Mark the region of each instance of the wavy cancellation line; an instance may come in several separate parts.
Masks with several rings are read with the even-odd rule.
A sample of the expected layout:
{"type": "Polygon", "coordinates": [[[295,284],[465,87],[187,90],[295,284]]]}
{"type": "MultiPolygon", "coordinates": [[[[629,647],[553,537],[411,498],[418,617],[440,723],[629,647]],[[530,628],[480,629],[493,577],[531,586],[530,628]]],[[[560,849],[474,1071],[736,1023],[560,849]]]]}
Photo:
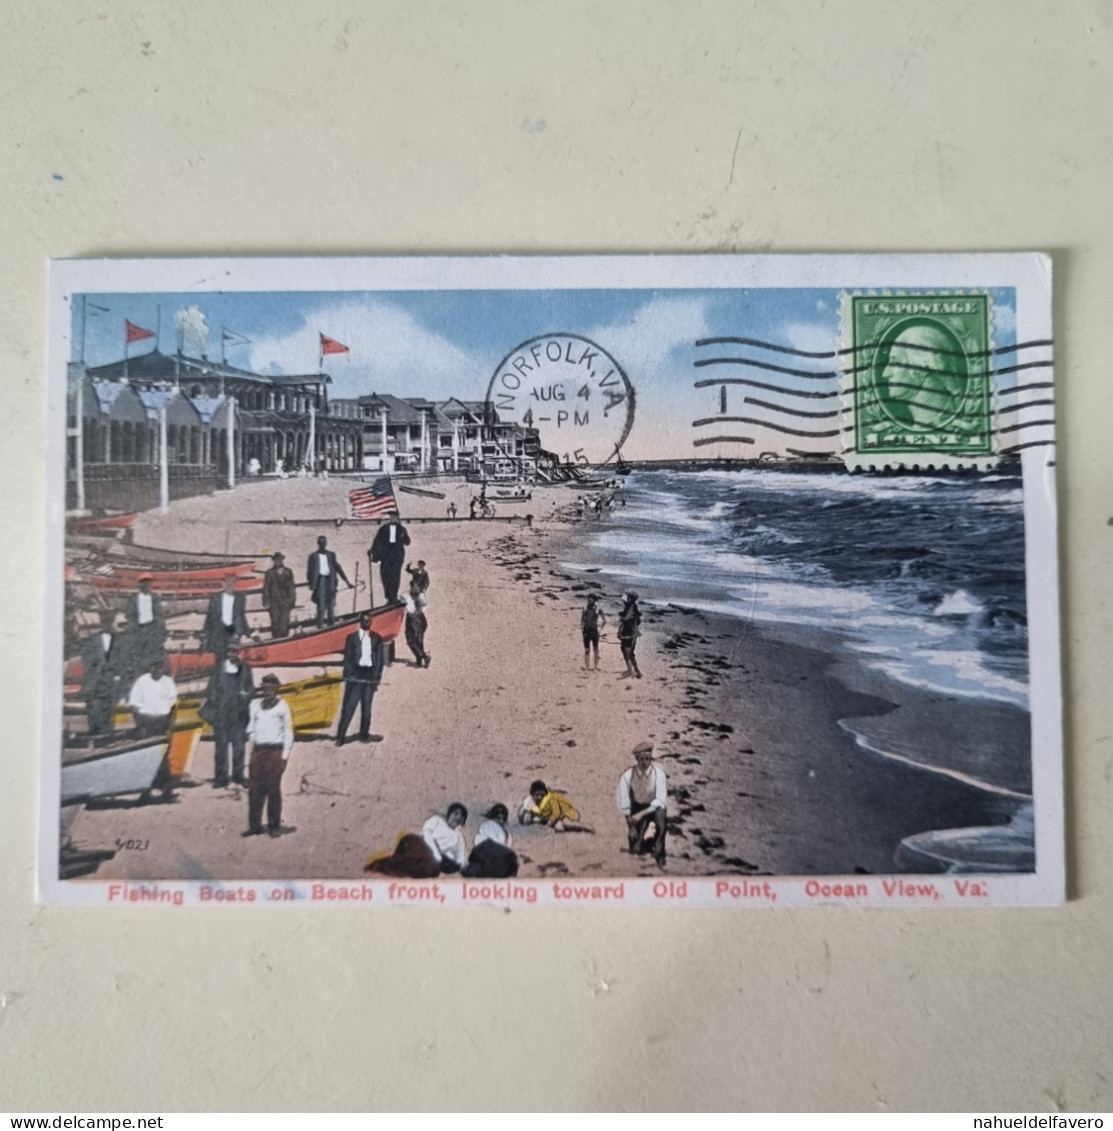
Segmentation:
{"type": "MultiPolygon", "coordinates": [[[[777,403],[750,396],[744,396],[741,404],[762,408],[781,415],[797,419],[830,419],[852,412],[854,407],[850,405],[818,411],[811,411],[777,403]]],[[[1011,405],[997,409],[1000,416],[1013,416],[1025,410],[1041,407],[1054,407],[1054,399],[1046,398],[1011,405]]],[[[716,420],[727,419],[725,413],[721,412],[716,416],[703,418],[693,422],[695,427],[716,420]]],[[[1025,426],[1032,424],[1046,422],[1024,422],[1025,426]]],[[[902,387],[895,384],[889,387],[902,387]]]]}
{"type": "MultiPolygon", "coordinates": [[[[740,365],[812,380],[833,380],[859,373],[870,371],[873,367],[873,361],[854,366],[844,366],[837,370],[803,370],[775,364],[748,357],[716,357],[696,360],[693,364],[696,369],[720,365],[740,365]]],[[[993,366],[972,373],[965,370],[935,367],[927,364],[919,365],[889,359],[886,363],[886,369],[902,369],[960,380],[970,380],[992,376],[998,376],[1030,369],[1051,368],[1054,363],[1051,359],[1040,360],[999,367],[993,366]]],[[[938,355],[944,351],[933,351],[938,355]]]]}
{"type": "MultiPolygon", "coordinates": [[[[805,358],[822,359],[832,359],[879,347],[882,342],[871,342],[832,351],[805,351],[793,347],[751,338],[727,336],[698,339],[695,343],[696,347],[729,344],[761,349],[805,358]]],[[[943,350],[911,343],[902,343],[902,348],[925,351],[938,356],[981,357],[999,356],[1034,348],[1053,347],[1053,339],[1037,339],[983,351],[969,353],[943,350]]]]}
{"type": "MultiPolygon", "coordinates": [[[[858,386],[840,387],[824,390],[797,390],[741,377],[704,378],[693,382],[693,388],[703,388],[727,385],[738,385],[805,399],[818,399],[834,397],[858,391],[858,386]]],[[[1054,382],[1041,381],[1020,383],[1014,386],[996,390],[996,396],[1011,396],[1019,393],[1054,388],[1054,382]]],[[[1004,371],[999,370],[973,376],[984,377],[997,375],[1004,371]]],[[[901,383],[896,383],[896,387],[902,387],[901,383]]]]}
{"type": "MultiPolygon", "coordinates": [[[[692,422],[692,427],[699,428],[728,423],[744,423],[768,428],[787,434],[820,438],[827,438],[854,431],[854,425],[847,425],[834,430],[798,429],[781,423],[776,420],[745,416],[725,414],[720,414],[715,416],[699,418],[692,422]]],[[[1055,423],[1054,419],[1045,419],[996,426],[993,433],[998,436],[1033,428],[1054,427],[1055,423]]],[[[796,417],[823,417],[830,418],[849,411],[845,409],[838,413],[834,412],[818,414],[787,412],[784,415],[796,417]]],[[[758,404],[763,402],[743,402],[758,404]]]]}

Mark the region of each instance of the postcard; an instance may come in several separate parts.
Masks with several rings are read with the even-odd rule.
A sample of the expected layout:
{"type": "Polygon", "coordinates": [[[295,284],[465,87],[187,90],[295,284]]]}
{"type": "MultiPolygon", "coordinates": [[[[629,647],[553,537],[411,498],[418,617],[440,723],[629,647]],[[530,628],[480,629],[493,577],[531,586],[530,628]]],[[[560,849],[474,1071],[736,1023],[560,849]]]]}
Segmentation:
{"type": "Polygon", "coordinates": [[[1050,261],[1041,254],[517,257],[60,261],[51,265],[47,594],[37,892],[44,902],[110,906],[563,907],[995,906],[1060,903],[1065,894],[1050,261]]]}

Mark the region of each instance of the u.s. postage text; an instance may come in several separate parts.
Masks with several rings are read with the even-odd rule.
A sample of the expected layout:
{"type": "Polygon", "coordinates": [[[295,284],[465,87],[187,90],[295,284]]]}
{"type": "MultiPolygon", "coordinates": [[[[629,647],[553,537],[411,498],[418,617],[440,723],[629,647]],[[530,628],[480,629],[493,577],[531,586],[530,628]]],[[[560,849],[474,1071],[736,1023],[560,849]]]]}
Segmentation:
{"type": "Polygon", "coordinates": [[[1050,261],[1040,254],[57,261],[51,275],[48,574],[38,889],[42,901],[111,906],[552,907],[991,906],[1058,903],[1065,897],[1050,261]]]}

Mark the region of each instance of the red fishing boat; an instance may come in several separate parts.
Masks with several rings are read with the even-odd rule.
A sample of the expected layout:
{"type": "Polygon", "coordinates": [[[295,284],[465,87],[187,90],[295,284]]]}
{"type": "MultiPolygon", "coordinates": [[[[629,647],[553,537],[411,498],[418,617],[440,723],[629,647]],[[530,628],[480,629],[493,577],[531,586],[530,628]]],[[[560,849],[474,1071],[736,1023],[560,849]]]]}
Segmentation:
{"type": "MultiPolygon", "coordinates": [[[[172,651],[165,654],[169,674],[177,681],[182,681],[207,676],[213,667],[215,660],[213,654],[194,651],[172,651]]],[[[82,678],[84,674],[83,660],[79,656],[69,659],[64,666],[65,690],[67,694],[80,696],[82,678]]]]}
{"type": "MultiPolygon", "coordinates": [[[[343,653],[346,640],[357,627],[359,618],[364,613],[357,613],[338,619],[334,625],[320,629],[245,646],[241,650],[241,656],[250,666],[280,666],[316,660],[343,653]]],[[[400,602],[366,611],[371,619],[371,630],[388,642],[396,639],[403,627],[405,619],[405,606],[400,602]]]]}
{"type": "Polygon", "coordinates": [[[95,517],[91,516],[71,518],[67,520],[67,525],[70,530],[83,533],[108,532],[132,526],[138,517],[138,512],[131,513],[119,513],[95,517]]]}
{"type": "MultiPolygon", "coordinates": [[[[233,576],[234,592],[246,594],[260,592],[262,587],[260,575],[229,574],[227,568],[216,572],[216,576],[198,576],[193,572],[182,571],[172,572],[155,572],[148,570],[128,571],[126,575],[121,575],[116,572],[90,574],[89,580],[96,590],[104,594],[129,593],[135,592],[140,576],[150,576],[152,592],[167,596],[188,597],[203,597],[222,592],[225,576],[233,576]]],[[[213,571],[203,570],[206,575],[213,571]]]]}
{"type": "MultiPolygon", "coordinates": [[[[240,653],[242,659],[252,667],[279,667],[326,661],[330,657],[342,654],[348,636],[356,629],[361,612],[337,619],[334,625],[297,634],[242,646],[240,653]]],[[[206,677],[215,665],[214,654],[197,651],[168,651],[166,657],[169,673],[177,681],[206,677]]],[[[404,626],[405,606],[401,602],[366,611],[371,619],[371,630],[388,643],[396,639],[404,626]]],[[[77,694],[84,666],[79,656],[68,660],[64,668],[67,690],[77,694]]]]}
{"type": "Polygon", "coordinates": [[[255,573],[255,560],[244,560],[220,565],[198,564],[184,564],[174,569],[154,569],[149,566],[111,563],[111,576],[126,580],[137,586],[140,578],[146,576],[151,577],[153,591],[179,592],[183,586],[190,587],[200,583],[215,581],[222,587],[225,576],[248,577],[255,573]]]}

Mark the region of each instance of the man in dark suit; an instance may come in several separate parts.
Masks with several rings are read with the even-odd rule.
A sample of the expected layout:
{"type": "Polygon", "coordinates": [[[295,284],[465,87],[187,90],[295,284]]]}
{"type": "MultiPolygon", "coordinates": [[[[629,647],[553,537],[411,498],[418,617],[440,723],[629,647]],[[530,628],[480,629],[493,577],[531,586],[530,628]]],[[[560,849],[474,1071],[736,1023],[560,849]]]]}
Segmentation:
{"type": "Polygon", "coordinates": [[[235,576],[226,574],[222,593],[214,594],[210,599],[202,634],[202,651],[214,654],[218,659],[223,656],[228,643],[241,637],[249,635],[250,631],[246,617],[246,599],[244,594],[235,592],[235,576]]]}
{"type": "Polygon", "coordinates": [[[317,608],[317,627],[322,628],[325,624],[332,625],[335,620],[335,601],[340,578],[352,589],[352,584],[346,576],[334,552],[327,549],[327,538],[321,535],[317,540],[318,550],[310,555],[307,564],[307,580],[312,597],[317,608]]]}
{"type": "Polygon", "coordinates": [[[274,565],[264,575],[262,594],[262,606],[269,612],[272,637],[276,638],[288,636],[291,613],[297,602],[296,587],[292,570],[285,566],[285,557],[280,551],[271,555],[274,565]]]}
{"type": "Polygon", "coordinates": [[[202,718],[212,726],[214,742],[214,769],[213,788],[223,788],[229,785],[229,766],[228,751],[231,746],[232,781],[246,787],[245,764],[246,734],[252,700],[255,688],[250,668],[240,660],[238,643],[230,642],[214,668],[200,712],[202,718]]]}
{"type": "Polygon", "coordinates": [[[358,704],[360,708],[360,741],[365,743],[372,740],[370,732],[373,696],[381,682],[384,663],[384,648],[382,638],[370,630],[370,616],[365,613],[360,616],[358,630],[350,635],[345,642],[343,673],[345,682],[340,721],[336,741],[338,747],[346,742],[347,730],[358,704]]]}
{"type": "Polygon", "coordinates": [[[129,598],[127,608],[127,618],[130,628],[134,664],[136,671],[147,671],[153,661],[165,659],[165,645],[168,635],[161,598],[152,592],[150,574],[139,577],[139,591],[129,598]]]}
{"type": "Polygon", "coordinates": [[[89,733],[94,736],[111,733],[113,709],[121,694],[121,653],[125,647],[115,631],[116,615],[113,611],[103,611],[100,618],[100,629],[84,641],[81,649],[82,673],[82,690],[86,705],[89,733]]]}
{"type": "Polygon", "coordinates": [[[398,600],[401,575],[406,553],[406,548],[410,543],[410,538],[404,526],[395,519],[390,519],[380,527],[368,552],[369,570],[372,563],[379,563],[385,602],[392,603],[398,600]]]}

